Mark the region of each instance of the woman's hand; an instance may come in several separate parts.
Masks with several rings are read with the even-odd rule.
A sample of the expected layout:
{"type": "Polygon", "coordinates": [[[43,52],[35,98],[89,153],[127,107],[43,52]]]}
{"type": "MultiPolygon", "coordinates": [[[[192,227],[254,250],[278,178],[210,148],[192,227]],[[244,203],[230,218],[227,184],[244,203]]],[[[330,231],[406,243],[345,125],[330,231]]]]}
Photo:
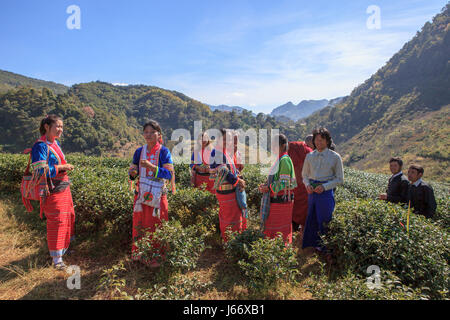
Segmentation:
{"type": "Polygon", "coordinates": [[[380,194],[379,197],[380,200],[387,200],[387,194],[380,194]]]}
{"type": "Polygon", "coordinates": [[[58,172],[59,171],[72,171],[74,168],[74,166],[70,164],[66,164],[62,165],[57,165],[58,172]]]}
{"type": "Polygon", "coordinates": [[[313,194],[314,192],[314,188],[310,185],[306,187],[307,193],[309,194],[313,194]]]}
{"type": "Polygon", "coordinates": [[[239,178],[238,181],[238,185],[242,188],[240,189],[245,189],[245,182],[244,180],[239,178]]]}
{"type": "Polygon", "coordinates": [[[260,192],[262,193],[266,193],[269,192],[269,189],[267,185],[265,184],[261,184],[260,186],[259,184],[259,188],[258,186],[260,192]]]}
{"type": "Polygon", "coordinates": [[[325,190],[323,186],[324,185],[320,185],[318,186],[314,189],[314,191],[315,193],[320,194],[324,192],[325,190]]]}
{"type": "Polygon", "coordinates": [[[141,166],[150,170],[153,172],[157,171],[156,170],[156,166],[149,161],[147,160],[140,160],[140,166],[141,166]]]}

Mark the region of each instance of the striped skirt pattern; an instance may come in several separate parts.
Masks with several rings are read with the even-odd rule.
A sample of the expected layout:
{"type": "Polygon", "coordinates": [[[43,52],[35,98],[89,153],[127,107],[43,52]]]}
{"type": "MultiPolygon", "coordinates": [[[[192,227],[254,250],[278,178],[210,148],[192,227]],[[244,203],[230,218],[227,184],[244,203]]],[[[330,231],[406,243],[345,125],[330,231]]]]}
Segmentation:
{"type": "Polygon", "coordinates": [[[63,191],[49,195],[42,204],[42,209],[45,214],[47,222],[47,241],[50,254],[53,258],[62,257],[67,250],[71,241],[74,237],[75,215],[70,187],[68,187],[63,191]]]}
{"type": "Polygon", "coordinates": [[[278,233],[281,233],[283,238],[286,243],[292,243],[292,221],[293,201],[285,203],[271,203],[269,216],[265,222],[265,228],[264,233],[266,237],[271,239],[279,236],[278,233]]]}
{"type": "Polygon", "coordinates": [[[221,235],[224,242],[228,241],[226,234],[226,230],[230,229],[234,232],[235,231],[240,232],[246,229],[247,223],[246,219],[242,216],[242,212],[238,205],[235,192],[225,195],[215,193],[219,203],[219,218],[221,235]]]}

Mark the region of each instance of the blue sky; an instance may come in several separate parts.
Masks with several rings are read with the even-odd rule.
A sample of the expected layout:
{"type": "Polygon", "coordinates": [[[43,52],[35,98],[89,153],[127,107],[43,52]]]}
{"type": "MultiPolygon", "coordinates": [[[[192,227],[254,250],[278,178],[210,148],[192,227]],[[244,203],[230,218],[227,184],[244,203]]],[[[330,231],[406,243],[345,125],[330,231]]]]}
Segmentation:
{"type": "Polygon", "coordinates": [[[296,104],[305,99],[329,99],[345,95],[372,75],[446,5],[447,0],[353,0],[313,1],[237,0],[219,1],[215,0],[139,1],[74,0],[34,1],[3,1],[0,5],[0,69],[68,85],[99,80],[119,84],[146,84],[179,91],[202,102],[215,105],[222,104],[244,106],[256,112],[268,113],[274,108],[289,101],[296,104]],[[70,15],[65,10],[71,5],[78,5],[81,11],[81,29],[69,30],[65,24],[70,15]],[[366,23],[370,15],[366,11],[370,5],[378,5],[381,13],[381,29],[368,29],[366,23]]]}

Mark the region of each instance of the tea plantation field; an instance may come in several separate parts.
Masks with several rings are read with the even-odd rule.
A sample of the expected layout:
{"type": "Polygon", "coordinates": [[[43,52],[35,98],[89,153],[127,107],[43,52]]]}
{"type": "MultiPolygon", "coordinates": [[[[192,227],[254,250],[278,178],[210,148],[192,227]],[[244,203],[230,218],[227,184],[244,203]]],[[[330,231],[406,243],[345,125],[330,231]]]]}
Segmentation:
{"type": "MultiPolygon", "coordinates": [[[[72,246],[73,254],[67,257],[67,263],[84,266],[83,280],[84,288],[77,293],[69,292],[65,288],[54,290],[55,284],[33,283],[20,298],[61,299],[312,299],[449,299],[449,266],[450,186],[443,183],[431,182],[438,205],[438,212],[431,221],[411,213],[409,234],[406,230],[407,208],[377,200],[378,194],[385,192],[388,176],[345,168],[345,184],[336,190],[337,205],[329,233],[323,240],[333,253],[335,263],[330,265],[300,247],[301,239],[297,238],[286,250],[281,239],[264,240],[259,230],[259,205],[261,197],[256,186],[266,180],[256,165],[248,165],[242,173],[247,183],[248,204],[250,208],[248,230],[239,235],[232,235],[232,240],[223,247],[218,229],[218,205],[215,197],[207,192],[190,188],[189,165],[175,165],[177,194],[169,194],[169,220],[154,235],[166,249],[166,257],[159,268],[154,269],[130,261],[133,194],[130,190],[127,174],[130,159],[88,157],[68,154],[68,162],[76,167],[70,174],[76,217],[76,241],[72,246]],[[380,286],[371,289],[367,284],[368,266],[377,266],[380,271],[380,286]]],[[[20,263],[3,263],[0,258],[0,298],[18,298],[1,292],[12,292],[13,286],[20,286],[30,274],[44,268],[49,272],[50,261],[45,243],[45,221],[39,220],[38,203],[34,203],[34,213],[27,213],[21,204],[19,188],[22,174],[26,166],[27,157],[23,155],[0,154],[0,201],[7,205],[5,218],[12,221],[34,239],[41,239],[35,258],[35,265],[27,267],[27,257],[20,263]],[[19,266],[23,272],[22,283],[17,275],[19,266]]],[[[145,238],[137,244],[143,257],[157,257],[158,253],[153,252],[145,238]]],[[[3,232],[11,237],[15,229],[3,232]]],[[[62,274],[58,283],[62,285],[62,274]]]]}

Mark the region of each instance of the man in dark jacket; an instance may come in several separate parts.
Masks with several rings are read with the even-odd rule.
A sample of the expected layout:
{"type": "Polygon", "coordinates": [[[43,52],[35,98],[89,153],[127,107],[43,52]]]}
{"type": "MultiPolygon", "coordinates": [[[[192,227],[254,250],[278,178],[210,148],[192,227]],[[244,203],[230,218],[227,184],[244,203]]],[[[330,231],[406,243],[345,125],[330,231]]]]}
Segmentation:
{"type": "Polygon", "coordinates": [[[423,167],[416,165],[411,165],[408,171],[408,179],[410,180],[411,184],[409,188],[408,201],[410,201],[411,208],[414,208],[414,213],[422,215],[430,219],[434,214],[436,210],[437,206],[434,195],[433,189],[427,184],[422,180],[422,178],[424,171],[423,167]]]}
{"type": "Polygon", "coordinates": [[[379,195],[379,199],[394,203],[407,203],[408,199],[408,194],[409,184],[408,180],[401,170],[402,170],[403,162],[401,158],[397,157],[390,159],[389,164],[392,175],[390,179],[388,184],[387,193],[379,195]]]}

